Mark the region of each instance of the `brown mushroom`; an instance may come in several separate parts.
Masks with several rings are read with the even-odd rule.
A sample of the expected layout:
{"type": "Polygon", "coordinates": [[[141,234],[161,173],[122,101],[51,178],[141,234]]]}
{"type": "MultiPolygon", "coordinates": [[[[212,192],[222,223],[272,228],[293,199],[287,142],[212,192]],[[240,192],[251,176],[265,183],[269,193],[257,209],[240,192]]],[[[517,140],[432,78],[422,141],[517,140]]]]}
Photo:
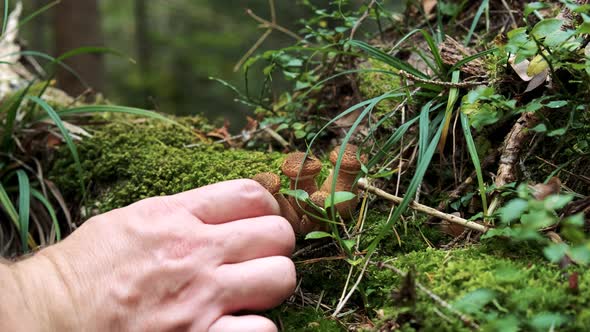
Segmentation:
{"type": "Polygon", "coordinates": [[[277,174],[272,173],[260,173],[251,178],[259,183],[268,191],[274,196],[280,208],[281,214],[291,225],[296,233],[301,233],[301,219],[293,207],[284,196],[280,193],[280,189],[281,185],[280,178],[277,174]]]}
{"type": "MultiPolygon", "coordinates": [[[[322,166],[321,162],[316,158],[309,155],[306,157],[304,152],[294,152],[289,154],[288,154],[282,165],[281,169],[284,174],[291,179],[290,184],[290,189],[294,190],[298,189],[303,190],[311,196],[315,192],[318,190],[317,184],[315,178],[320,173],[322,166]]],[[[288,200],[302,217],[305,206],[304,202],[297,202],[294,197],[289,197],[288,200]]]]}
{"type": "MultiPolygon", "coordinates": [[[[320,216],[320,212],[308,204],[305,209],[307,213],[302,219],[301,228],[302,233],[305,234],[309,233],[313,231],[326,230],[327,228],[325,222],[315,217],[316,216],[320,216]]],[[[329,195],[327,192],[317,191],[310,196],[310,201],[320,208],[324,208],[325,202],[329,195]]]]}
{"type": "MultiPolygon", "coordinates": [[[[355,208],[358,203],[358,190],[355,180],[361,170],[361,165],[367,162],[367,157],[363,153],[358,160],[357,155],[358,148],[356,145],[348,144],[345,148],[337,178],[335,181],[335,192],[344,191],[350,192],[357,195],[357,198],[336,205],[336,209],[343,218],[348,220],[352,218],[355,208]]],[[[333,169],[322,185],[320,190],[328,193],[332,192],[332,187],[334,182],[333,169]]],[[[330,162],[335,166],[338,159],[341,147],[337,146],[330,154],[330,162]]]]}

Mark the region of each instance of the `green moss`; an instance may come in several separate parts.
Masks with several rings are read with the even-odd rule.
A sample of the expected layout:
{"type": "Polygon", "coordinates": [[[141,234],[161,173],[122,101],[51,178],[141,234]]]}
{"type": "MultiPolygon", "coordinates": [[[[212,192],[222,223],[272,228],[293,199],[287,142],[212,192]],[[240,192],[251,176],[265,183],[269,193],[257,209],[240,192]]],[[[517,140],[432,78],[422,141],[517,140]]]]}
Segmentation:
{"type": "MultiPolygon", "coordinates": [[[[202,141],[195,131],[189,130],[155,121],[149,121],[142,124],[121,123],[109,125],[102,128],[91,138],[79,143],[78,147],[84,173],[85,183],[90,186],[90,201],[100,212],[124,206],[148,197],[171,194],[226,180],[250,177],[259,172],[268,171],[278,171],[283,156],[278,153],[265,153],[240,150],[229,150],[202,141]],[[186,147],[195,144],[199,146],[186,147]]],[[[54,180],[68,197],[83,197],[78,190],[76,169],[67,151],[62,151],[51,173],[54,180]]]]}
{"type": "MultiPolygon", "coordinates": [[[[548,264],[540,257],[533,257],[513,259],[500,256],[506,250],[499,250],[487,245],[452,251],[428,250],[411,253],[391,259],[391,264],[405,271],[415,268],[417,280],[430,290],[477,320],[483,330],[492,331],[498,330],[499,326],[517,325],[524,330],[540,330],[541,323],[549,314],[562,317],[567,322],[559,330],[570,331],[582,330],[590,324],[590,299],[588,289],[590,285],[590,273],[579,270],[579,287],[581,294],[577,295],[572,293],[564,271],[548,264]],[[460,299],[473,292],[483,289],[493,295],[492,299],[480,305],[460,299]]],[[[410,309],[414,319],[414,327],[418,326],[425,331],[467,331],[470,330],[449,311],[437,305],[427,296],[419,291],[417,300],[414,306],[401,306],[392,300],[391,293],[402,283],[402,277],[386,269],[375,268],[370,269],[369,285],[373,291],[373,299],[385,299],[382,308],[384,316],[383,322],[394,321],[410,309]],[[449,321],[443,320],[435,311],[436,308],[452,319],[449,321]]],[[[414,330],[408,322],[402,330],[414,330]]],[[[378,308],[382,305],[374,301],[378,308]]]]}
{"type": "Polygon", "coordinates": [[[275,321],[278,326],[283,326],[285,331],[302,332],[322,332],[347,331],[337,322],[325,317],[325,314],[321,311],[311,307],[303,307],[283,305],[279,308],[271,311],[266,315],[275,321]]]}
{"type": "MultiPolygon", "coordinates": [[[[368,71],[359,73],[359,89],[364,99],[369,99],[377,97],[401,87],[401,80],[399,76],[394,74],[398,71],[394,68],[374,59],[370,59],[360,67],[360,69],[390,71],[392,74],[381,72],[374,72],[368,71]]],[[[379,120],[386,116],[390,116],[392,111],[397,107],[399,100],[395,99],[385,99],[377,105],[373,115],[379,120]]],[[[393,116],[384,121],[382,125],[385,128],[392,128],[397,125],[399,117],[393,116]]]]}

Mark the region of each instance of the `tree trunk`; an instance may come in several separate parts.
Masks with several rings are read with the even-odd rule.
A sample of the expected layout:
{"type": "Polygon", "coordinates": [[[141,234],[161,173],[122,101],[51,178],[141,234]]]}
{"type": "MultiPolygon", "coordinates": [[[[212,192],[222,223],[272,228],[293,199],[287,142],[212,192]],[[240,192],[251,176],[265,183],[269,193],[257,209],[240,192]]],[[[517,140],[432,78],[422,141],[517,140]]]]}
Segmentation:
{"type": "Polygon", "coordinates": [[[148,0],[135,0],[135,7],[134,9],[136,33],[136,47],[140,76],[143,82],[142,87],[142,96],[147,107],[147,101],[151,94],[151,86],[149,77],[151,72],[151,52],[149,36],[148,19],[148,0]]]}
{"type": "MultiPolygon", "coordinates": [[[[56,7],[55,24],[56,52],[60,55],[80,47],[91,46],[103,46],[103,40],[98,0],[62,0],[60,4],[56,7]]],[[[104,83],[103,72],[103,54],[83,54],[71,58],[65,61],[82,79],[88,86],[81,82],[76,76],[61,68],[58,69],[57,76],[59,86],[65,91],[73,96],[77,96],[84,92],[89,87],[97,91],[101,91],[104,83]]]]}

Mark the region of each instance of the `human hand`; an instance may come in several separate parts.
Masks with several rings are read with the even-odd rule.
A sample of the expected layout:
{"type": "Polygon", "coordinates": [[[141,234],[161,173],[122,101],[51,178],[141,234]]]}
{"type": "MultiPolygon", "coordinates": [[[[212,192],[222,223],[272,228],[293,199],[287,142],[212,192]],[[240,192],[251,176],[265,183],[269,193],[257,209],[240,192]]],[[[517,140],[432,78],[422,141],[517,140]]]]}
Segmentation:
{"type": "Polygon", "coordinates": [[[232,316],[235,312],[265,310],[278,305],[293,292],[296,283],[295,268],[289,257],[294,247],[295,239],[290,223],[278,215],[279,209],[273,197],[257,183],[251,180],[237,180],[212,185],[176,195],[146,199],[130,206],[92,218],[61,243],[43,250],[31,258],[14,265],[14,275],[33,318],[38,321],[40,330],[81,331],[261,331],[276,331],[275,325],[264,317],[252,315],[232,316]]]}

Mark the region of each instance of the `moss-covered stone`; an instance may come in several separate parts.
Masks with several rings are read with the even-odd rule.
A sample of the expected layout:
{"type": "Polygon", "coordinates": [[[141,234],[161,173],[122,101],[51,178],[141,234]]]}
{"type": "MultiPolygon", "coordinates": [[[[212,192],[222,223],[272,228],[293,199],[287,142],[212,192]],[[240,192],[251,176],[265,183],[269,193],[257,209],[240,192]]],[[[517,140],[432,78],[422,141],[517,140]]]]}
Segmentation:
{"type": "MultiPolygon", "coordinates": [[[[187,128],[154,121],[149,121],[141,124],[119,123],[106,126],[97,131],[92,138],[85,140],[78,144],[78,148],[83,170],[85,184],[90,186],[90,202],[100,212],[124,206],[147,197],[172,194],[225,180],[250,177],[259,172],[270,171],[277,172],[283,156],[278,153],[265,153],[240,150],[229,150],[202,140],[198,133],[187,128]]],[[[63,151],[52,169],[52,177],[68,197],[82,197],[79,188],[76,168],[67,151],[63,151]]]]}

